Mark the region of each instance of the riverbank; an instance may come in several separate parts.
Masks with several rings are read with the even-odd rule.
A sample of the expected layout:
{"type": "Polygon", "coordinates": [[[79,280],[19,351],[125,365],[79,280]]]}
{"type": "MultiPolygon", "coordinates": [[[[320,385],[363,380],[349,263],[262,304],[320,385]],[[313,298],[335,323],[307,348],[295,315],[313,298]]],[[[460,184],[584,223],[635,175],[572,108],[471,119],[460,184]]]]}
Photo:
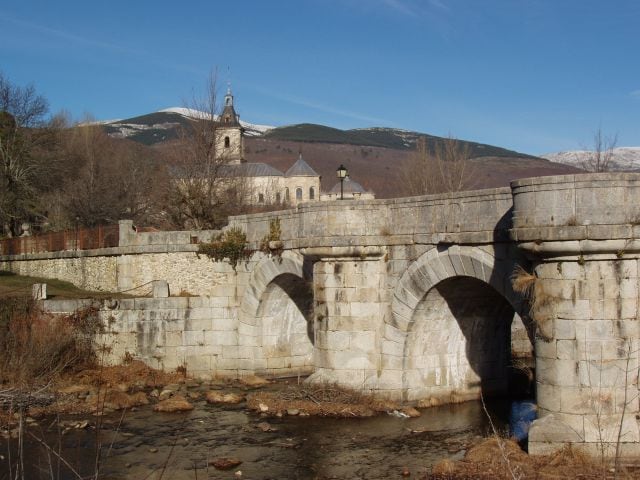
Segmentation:
{"type": "MultiPolygon", "coordinates": [[[[394,478],[442,479],[503,479],[614,478],[613,472],[568,449],[552,457],[530,457],[513,441],[493,436],[483,406],[477,402],[415,410],[418,415],[411,417],[399,405],[376,403],[364,396],[332,387],[311,387],[293,378],[270,382],[255,376],[244,382],[215,381],[211,382],[192,381],[179,373],[161,373],[132,360],[129,365],[85,370],[61,378],[50,393],[53,399],[49,404],[28,406],[22,418],[5,408],[0,452],[12,451],[14,462],[18,457],[19,438],[22,434],[23,454],[29,461],[27,479],[51,479],[49,464],[60,468],[60,479],[75,479],[89,475],[103,479],[226,479],[237,478],[260,479],[307,478],[311,479],[394,478]],[[175,405],[175,410],[163,409],[160,405],[175,405]],[[49,449],[57,452],[64,461],[58,459],[49,449]]],[[[500,420],[505,408],[499,404],[487,404],[497,430],[504,431],[508,426],[500,420]]],[[[616,478],[637,478],[638,471],[626,465],[616,478]]],[[[8,454],[1,454],[0,472],[8,472],[8,454]]]]}

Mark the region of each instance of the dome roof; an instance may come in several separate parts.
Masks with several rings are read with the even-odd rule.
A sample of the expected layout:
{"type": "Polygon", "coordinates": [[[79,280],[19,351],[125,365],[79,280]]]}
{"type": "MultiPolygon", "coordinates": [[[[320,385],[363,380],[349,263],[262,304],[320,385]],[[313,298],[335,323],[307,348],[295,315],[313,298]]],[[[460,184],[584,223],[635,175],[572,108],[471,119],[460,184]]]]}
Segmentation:
{"type": "MultiPolygon", "coordinates": [[[[343,189],[343,193],[347,194],[348,193],[352,194],[357,193],[363,194],[367,192],[362,185],[355,181],[351,180],[349,176],[344,178],[343,189]]],[[[329,193],[334,194],[340,194],[341,190],[341,185],[339,181],[330,191],[329,193]]]]}
{"type": "Polygon", "coordinates": [[[301,153],[298,159],[286,172],[285,175],[286,177],[301,176],[311,176],[315,177],[319,176],[303,158],[301,153]]]}

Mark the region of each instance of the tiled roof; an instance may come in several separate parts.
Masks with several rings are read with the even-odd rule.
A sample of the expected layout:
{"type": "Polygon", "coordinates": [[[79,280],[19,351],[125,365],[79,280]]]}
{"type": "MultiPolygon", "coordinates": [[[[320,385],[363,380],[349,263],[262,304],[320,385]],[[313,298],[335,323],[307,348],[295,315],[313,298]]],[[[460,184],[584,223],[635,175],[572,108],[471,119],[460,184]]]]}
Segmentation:
{"type": "Polygon", "coordinates": [[[301,176],[319,176],[305,160],[303,159],[301,153],[298,159],[286,172],[285,175],[286,177],[301,176]]]}
{"type": "Polygon", "coordinates": [[[270,176],[283,176],[282,172],[271,166],[264,163],[240,163],[242,164],[223,165],[221,171],[224,176],[253,177],[270,176]]]}
{"type": "MultiPolygon", "coordinates": [[[[352,180],[348,176],[344,178],[343,191],[345,193],[366,193],[366,191],[362,185],[357,182],[352,180]]],[[[333,186],[329,193],[334,194],[339,194],[341,191],[341,186],[339,182],[333,186]]]]}

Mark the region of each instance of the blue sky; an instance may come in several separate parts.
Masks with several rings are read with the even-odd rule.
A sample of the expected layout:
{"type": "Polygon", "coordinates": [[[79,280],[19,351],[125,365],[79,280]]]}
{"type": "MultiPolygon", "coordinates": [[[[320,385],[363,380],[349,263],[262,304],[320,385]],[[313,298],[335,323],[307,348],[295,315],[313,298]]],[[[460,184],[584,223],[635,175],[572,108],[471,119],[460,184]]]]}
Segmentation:
{"type": "Polygon", "coordinates": [[[222,88],[230,77],[240,117],[249,122],[277,125],[310,122],[341,128],[389,126],[483,142],[535,154],[590,146],[595,129],[618,136],[618,146],[640,146],[640,0],[276,0],[212,1],[44,1],[25,0],[0,2],[0,70],[15,84],[31,83],[49,100],[53,112],[65,108],[77,119],[88,113],[98,119],[125,118],[181,104],[203,85],[210,70],[216,68],[222,88]]]}

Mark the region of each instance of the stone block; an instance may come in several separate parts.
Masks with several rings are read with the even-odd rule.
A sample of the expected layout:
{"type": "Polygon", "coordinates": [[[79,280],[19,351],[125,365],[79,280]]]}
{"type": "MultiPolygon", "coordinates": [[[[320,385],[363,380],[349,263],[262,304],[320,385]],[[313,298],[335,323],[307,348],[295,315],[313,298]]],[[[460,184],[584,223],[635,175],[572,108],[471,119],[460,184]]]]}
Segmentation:
{"type": "Polygon", "coordinates": [[[380,315],[380,303],[375,303],[353,302],[351,305],[351,315],[361,317],[368,316],[376,316],[380,315]]]}
{"type": "Polygon", "coordinates": [[[578,361],[577,355],[576,340],[556,340],[556,354],[558,359],[569,360],[573,359],[578,361]]]}
{"type": "Polygon", "coordinates": [[[536,377],[539,383],[544,383],[552,385],[565,386],[579,386],[578,367],[578,362],[574,360],[556,360],[540,358],[536,363],[536,377]]]}
{"type": "Polygon", "coordinates": [[[234,359],[243,358],[239,356],[239,347],[236,345],[226,345],[228,346],[223,346],[222,355],[223,358],[228,359],[234,359]]]}
{"type": "Polygon", "coordinates": [[[404,357],[404,343],[399,343],[386,339],[382,341],[381,350],[382,355],[390,355],[398,357],[404,357]]]}
{"type": "Polygon", "coordinates": [[[374,352],[378,351],[376,340],[376,336],[375,332],[371,331],[363,331],[361,332],[351,332],[350,337],[349,350],[353,351],[374,352]]]}
{"type": "Polygon", "coordinates": [[[327,359],[330,363],[327,365],[337,370],[371,369],[376,370],[377,366],[374,358],[370,358],[376,355],[356,354],[349,351],[332,351],[327,355],[327,359]]]}
{"type": "Polygon", "coordinates": [[[537,382],[536,387],[536,399],[539,407],[540,407],[553,412],[558,412],[561,410],[560,393],[563,387],[537,382]]]}
{"type": "Polygon", "coordinates": [[[169,298],[169,283],[165,280],[152,280],[152,296],[155,298],[169,298]]]}
{"type": "Polygon", "coordinates": [[[190,355],[186,356],[185,361],[187,372],[208,372],[213,370],[212,365],[215,365],[215,357],[210,355],[203,355],[190,355]]]}
{"type": "Polygon", "coordinates": [[[555,443],[559,442],[580,443],[584,441],[584,427],[581,416],[577,415],[575,419],[569,419],[566,415],[550,414],[534,421],[531,425],[529,432],[529,443],[555,443]]]}
{"type": "Polygon", "coordinates": [[[389,390],[402,390],[403,386],[402,375],[402,370],[393,370],[387,369],[382,371],[376,382],[376,386],[378,389],[389,390]]]}
{"type": "Polygon", "coordinates": [[[626,360],[611,360],[605,361],[593,360],[591,361],[580,361],[579,373],[580,385],[585,387],[589,387],[600,392],[603,388],[607,389],[611,387],[623,387],[631,384],[636,381],[638,375],[637,370],[632,369],[628,370],[628,365],[626,360]]]}
{"type": "Polygon", "coordinates": [[[182,346],[184,341],[182,332],[168,331],[165,334],[165,343],[167,347],[176,346],[182,346]]]}
{"type": "Polygon", "coordinates": [[[32,285],[32,296],[33,300],[38,301],[47,299],[47,284],[45,283],[36,283],[32,285]]]}
{"type": "Polygon", "coordinates": [[[237,332],[233,331],[204,331],[204,341],[206,345],[217,345],[221,346],[226,345],[238,345],[238,337],[237,332]]]}
{"type": "Polygon", "coordinates": [[[296,342],[291,345],[291,354],[295,356],[302,356],[306,357],[310,356],[314,348],[308,340],[305,342],[296,342]]]}
{"type": "Polygon", "coordinates": [[[350,332],[346,331],[327,331],[325,336],[323,345],[325,345],[327,349],[332,350],[348,350],[350,342],[351,336],[350,332]]]}
{"type": "Polygon", "coordinates": [[[558,318],[554,320],[554,337],[559,340],[571,340],[576,338],[575,320],[567,320],[558,318]]]}
{"type": "Polygon", "coordinates": [[[592,340],[603,340],[611,338],[613,334],[613,322],[610,320],[588,320],[586,323],[587,330],[586,331],[586,338],[592,340]]]}
{"type": "Polygon", "coordinates": [[[189,315],[184,321],[184,329],[188,331],[208,331],[212,329],[212,322],[211,318],[192,318],[189,315]]]}
{"type": "Polygon", "coordinates": [[[621,442],[640,442],[640,433],[635,415],[626,415],[623,420],[621,415],[617,414],[599,414],[596,413],[584,416],[585,438],[585,442],[616,444],[619,433],[621,442]]]}
{"type": "Polygon", "coordinates": [[[557,312],[557,316],[568,320],[578,320],[591,318],[591,308],[590,301],[586,299],[579,299],[575,301],[562,302],[558,305],[557,312]]]}
{"type": "Polygon", "coordinates": [[[184,331],[184,345],[191,346],[204,345],[205,341],[204,336],[204,331],[184,331]]]}
{"type": "Polygon", "coordinates": [[[267,368],[270,369],[283,369],[288,366],[287,363],[287,358],[285,357],[268,357],[270,358],[266,358],[267,368]]]}
{"type": "Polygon", "coordinates": [[[556,344],[555,340],[546,341],[539,338],[536,342],[536,358],[542,358],[553,359],[557,358],[556,344]]]}
{"type": "Polygon", "coordinates": [[[211,319],[213,315],[212,316],[213,309],[209,307],[194,307],[196,308],[191,308],[187,310],[188,314],[188,318],[193,320],[198,319],[211,319]]]}

